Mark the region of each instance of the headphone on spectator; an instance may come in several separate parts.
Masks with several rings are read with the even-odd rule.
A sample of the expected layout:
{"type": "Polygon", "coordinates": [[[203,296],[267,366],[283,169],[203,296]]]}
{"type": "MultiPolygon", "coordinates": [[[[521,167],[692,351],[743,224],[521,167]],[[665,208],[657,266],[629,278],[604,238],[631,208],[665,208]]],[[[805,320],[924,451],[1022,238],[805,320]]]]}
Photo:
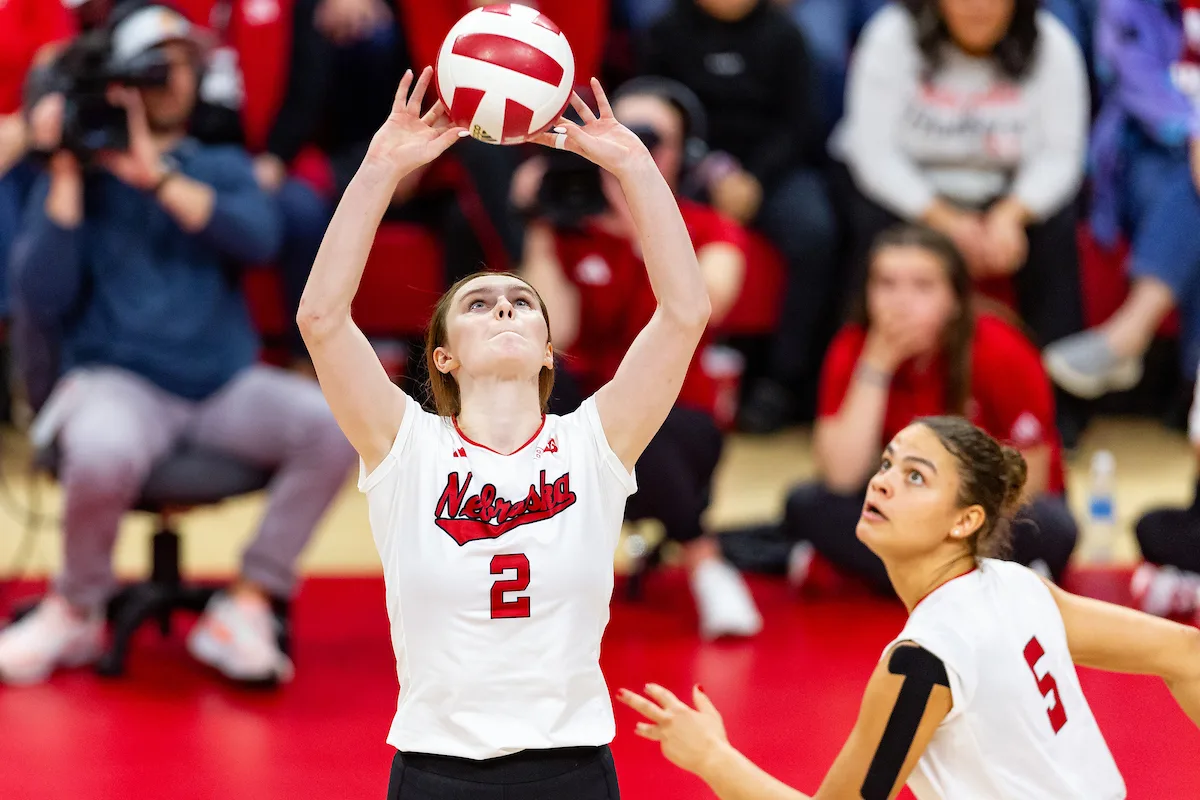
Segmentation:
{"type": "Polygon", "coordinates": [[[680,112],[684,125],[683,161],[682,170],[684,174],[697,166],[708,154],[707,136],[708,132],[707,115],[699,98],[690,88],[676,80],[660,76],[649,75],[636,77],[622,84],[611,98],[611,104],[615,106],[621,98],[637,95],[647,95],[657,97],[667,102],[680,112]]]}

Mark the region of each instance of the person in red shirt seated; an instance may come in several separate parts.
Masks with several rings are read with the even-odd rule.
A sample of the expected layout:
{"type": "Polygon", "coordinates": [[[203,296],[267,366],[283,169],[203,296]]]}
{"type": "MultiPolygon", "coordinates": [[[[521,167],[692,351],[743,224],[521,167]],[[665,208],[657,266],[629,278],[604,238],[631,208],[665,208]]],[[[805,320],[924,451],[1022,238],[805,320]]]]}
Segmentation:
{"type": "Polygon", "coordinates": [[[879,466],[879,449],[915,418],[932,415],[958,414],[1021,451],[1028,465],[1026,504],[1014,523],[1012,558],[1060,580],[1079,533],[1065,500],[1061,444],[1055,426],[1054,396],[1037,349],[1018,329],[1000,317],[972,307],[971,282],[964,259],[949,238],[926,228],[905,224],[884,233],[873,243],[865,290],[852,319],[836,336],[823,362],[814,435],[818,480],[795,488],[788,497],[783,532],[790,540],[803,543],[793,550],[792,578],[802,579],[814,550],[843,571],[857,574],[882,591],[891,591],[883,563],[854,536],[868,481],[879,466]]]}
{"type": "MultiPolygon", "coordinates": [[[[556,371],[556,386],[574,385],[574,392],[557,391],[550,410],[563,414],[612,378],[625,351],[655,311],[655,302],[637,246],[637,230],[619,185],[606,174],[599,175],[599,188],[604,208],[571,226],[543,217],[529,225],[524,275],[539,290],[550,312],[552,335],[561,358],[556,371]]],[[[637,463],[639,490],[628,501],[627,518],[661,520],[668,539],[681,543],[704,638],[753,635],[761,629],[761,618],[739,573],[721,558],[714,538],[706,534],[702,521],[723,442],[722,425],[732,420],[731,402],[705,368],[704,352],[710,342],[702,341],[681,389],[678,403],[637,463]]],[[[644,140],[672,188],[677,189],[683,171],[691,130],[683,87],[664,80],[639,79],[615,94],[615,117],[644,140]]],[[[744,271],[744,230],[707,207],[681,199],[680,206],[707,285],[713,311],[710,324],[718,323],[739,295],[744,271]]]]}

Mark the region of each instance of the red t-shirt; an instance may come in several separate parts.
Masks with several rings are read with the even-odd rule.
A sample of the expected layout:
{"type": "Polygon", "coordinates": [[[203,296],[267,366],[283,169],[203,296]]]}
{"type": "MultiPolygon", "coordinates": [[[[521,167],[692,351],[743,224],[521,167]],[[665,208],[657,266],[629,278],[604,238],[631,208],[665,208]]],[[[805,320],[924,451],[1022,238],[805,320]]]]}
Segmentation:
{"type": "MultiPolygon", "coordinates": [[[[576,341],[564,354],[566,368],[579,378],[586,395],[594,392],[611,379],[632,342],[649,321],[657,306],[643,262],[628,240],[592,226],[582,233],[556,233],[557,255],[566,275],[579,292],[579,329],[576,341]]],[[[740,226],[705,206],[681,199],[680,210],[696,250],[713,243],[729,243],[741,249],[745,247],[745,232],[740,226]]],[[[707,343],[707,335],[699,345],[680,392],[679,404],[714,413],[719,401],[719,383],[703,370],[702,355],[707,343]]]]}
{"type": "MultiPolygon", "coordinates": [[[[965,416],[995,438],[1023,450],[1045,444],[1050,445],[1051,461],[1048,491],[1058,495],[1064,488],[1061,446],[1056,427],[1053,393],[1038,350],[1014,327],[995,316],[981,315],[977,321],[971,356],[971,393],[965,416]]],[[[920,373],[911,361],[903,363],[892,378],[880,448],[917,417],[946,414],[946,362],[941,357],[920,373]]],[[[837,414],[848,390],[867,335],[863,327],[849,324],[838,333],[826,354],[819,387],[818,417],[828,417],[837,414]]]]}
{"type": "Polygon", "coordinates": [[[0,114],[10,114],[20,109],[24,82],[29,68],[39,49],[46,44],[70,37],[75,31],[74,16],[57,0],[0,0],[0,114]]]}

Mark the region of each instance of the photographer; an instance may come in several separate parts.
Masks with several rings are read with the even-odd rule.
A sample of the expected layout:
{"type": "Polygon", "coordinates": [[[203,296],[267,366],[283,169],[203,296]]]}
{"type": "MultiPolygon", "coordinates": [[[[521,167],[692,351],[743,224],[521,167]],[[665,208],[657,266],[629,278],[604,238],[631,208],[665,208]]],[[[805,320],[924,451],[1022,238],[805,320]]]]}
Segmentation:
{"type": "MultiPolygon", "coordinates": [[[[550,313],[552,339],[560,358],[550,410],[563,414],[612,378],[626,350],[653,314],[657,304],[648,282],[628,205],[616,181],[609,174],[586,169],[577,157],[554,153],[549,164],[534,162],[520,171],[516,202],[529,201],[542,166],[547,168],[538,188],[538,210],[527,234],[524,275],[540,291],[550,313]]],[[[627,518],[660,520],[669,539],[681,545],[703,637],[755,635],[762,626],[758,611],[739,573],[721,558],[714,539],[704,530],[703,519],[723,446],[722,417],[731,417],[731,398],[724,398],[703,364],[707,341],[702,341],[681,387],[677,403],[637,463],[639,489],[628,501],[627,518]]],[[[703,117],[698,101],[682,84],[650,76],[626,83],[612,99],[615,117],[644,141],[671,187],[677,191],[697,153],[703,117]]],[[[710,296],[713,322],[720,322],[740,293],[745,268],[743,229],[706,207],[683,199],[679,204],[710,296]]]]}
{"type": "Polygon", "coordinates": [[[63,570],[37,610],[0,634],[0,678],[13,683],[37,682],[60,666],[89,663],[101,652],[106,603],[116,588],[110,560],[121,516],[130,508],[154,462],[186,440],[275,470],[266,514],[256,537],[244,554],[239,581],[212,601],[189,639],[190,649],[233,680],[287,680],[292,664],[278,648],[271,599],[285,600],[293,590],[295,561],[352,467],[353,455],[314,383],[256,363],[258,347],[232,263],[262,262],[274,256],[281,231],[273,205],[256,183],[249,157],[240,148],[203,146],[185,135],[196,97],[198,49],[193,28],[177,12],[150,6],[125,18],[112,29],[110,63],[121,64],[151,54],[169,67],[165,86],[110,89],[109,99],[127,114],[128,147],[91,153],[77,144],[89,141],[89,131],[71,131],[69,108],[81,99],[53,94],[39,101],[31,116],[33,146],[52,153],[47,172],[37,183],[13,253],[13,297],[15,310],[58,341],[63,375],[34,426],[39,445],[55,440],[60,450],[59,476],[65,493],[63,570]],[[65,134],[73,149],[59,148],[65,134]]]}

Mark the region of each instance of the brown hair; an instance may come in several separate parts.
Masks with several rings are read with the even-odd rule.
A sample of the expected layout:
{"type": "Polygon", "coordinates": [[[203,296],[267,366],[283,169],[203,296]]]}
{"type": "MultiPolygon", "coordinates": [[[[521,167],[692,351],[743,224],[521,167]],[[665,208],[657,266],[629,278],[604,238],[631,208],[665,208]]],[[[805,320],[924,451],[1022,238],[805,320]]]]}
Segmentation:
{"type": "Polygon", "coordinates": [[[972,301],[972,283],[964,257],[950,238],[926,226],[906,223],[888,228],[875,239],[869,251],[867,265],[859,291],[850,312],[849,321],[868,329],[870,325],[867,297],[872,265],[880,253],[889,248],[909,247],[922,249],[937,258],[942,265],[958,305],[959,314],[947,324],[942,336],[942,348],[947,355],[948,372],[944,402],[946,413],[965,414],[971,390],[971,352],[975,329],[975,313],[972,301]]]}
{"type": "Polygon", "coordinates": [[[961,508],[979,504],[985,512],[985,522],[966,540],[972,555],[978,557],[997,557],[1007,554],[1011,543],[1011,518],[1019,508],[1027,476],[1027,465],[1019,450],[1002,444],[963,417],[939,416],[922,418],[915,421],[932,431],[949,453],[956,458],[960,483],[957,502],[961,508]]]}
{"type": "MultiPolygon", "coordinates": [[[[438,415],[453,417],[461,413],[461,398],[459,388],[453,376],[438,371],[434,354],[437,348],[448,345],[447,322],[454,298],[463,286],[480,277],[508,277],[518,280],[532,291],[537,300],[547,327],[548,344],[550,323],[547,307],[536,288],[515,273],[496,271],[480,271],[459,279],[442,295],[436,305],[426,333],[425,354],[427,373],[427,389],[438,415]]],[[[539,374],[539,398],[542,413],[546,412],[554,381],[554,370],[543,366],[539,374]]]]}

